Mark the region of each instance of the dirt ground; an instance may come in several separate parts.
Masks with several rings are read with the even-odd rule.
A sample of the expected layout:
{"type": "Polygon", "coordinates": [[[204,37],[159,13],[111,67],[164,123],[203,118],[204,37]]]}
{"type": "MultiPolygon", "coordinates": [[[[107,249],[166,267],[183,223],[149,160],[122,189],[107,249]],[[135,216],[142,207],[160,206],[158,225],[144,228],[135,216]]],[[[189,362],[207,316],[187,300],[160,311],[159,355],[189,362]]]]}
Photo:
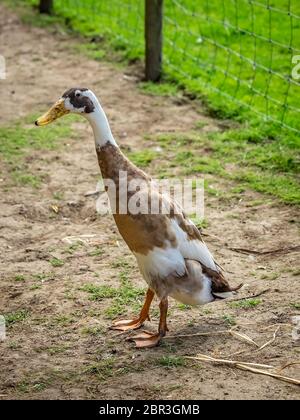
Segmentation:
{"type": "MultiPolygon", "coordinates": [[[[187,337],[166,338],[160,347],[142,351],[138,350],[120,334],[108,329],[112,320],[107,311],[113,301],[112,297],[91,301],[90,294],[81,289],[87,284],[106,285],[118,288],[124,271],[135,287],[145,287],[144,282],[129,251],[117,232],[111,216],[96,215],[95,197],[85,197],[85,193],[95,189],[99,175],[91,130],[84,121],[73,124],[76,134],[63,142],[58,149],[45,152],[33,151],[30,160],[32,171],[48,174],[40,189],[15,185],[12,189],[10,175],[5,170],[5,162],[1,162],[0,251],[0,314],[22,314],[7,328],[7,340],[0,342],[0,399],[161,399],[299,399],[299,387],[268,377],[226,366],[183,359],[201,353],[216,357],[256,362],[280,367],[300,359],[300,346],[292,339],[293,317],[299,315],[299,260],[298,252],[282,252],[264,255],[248,255],[229,249],[233,247],[260,250],[275,250],[297,245],[297,209],[247,190],[241,198],[225,199],[206,196],[206,215],[209,225],[204,231],[209,246],[216,258],[225,269],[232,284],[245,283],[238,297],[252,296],[263,292],[252,307],[220,301],[200,308],[185,308],[172,301],[169,319],[170,335],[192,335],[187,337]],[[234,325],[237,331],[248,335],[260,346],[272,339],[276,330],[276,339],[262,350],[229,334],[216,332],[230,329],[234,325]],[[193,335],[202,332],[210,333],[205,336],[193,335]],[[53,264],[55,258],[64,264],[53,264]],[[59,192],[60,201],[53,199],[59,192]]],[[[69,87],[86,86],[94,90],[100,99],[111,123],[113,134],[125,150],[138,151],[149,146],[144,135],[190,131],[200,119],[206,122],[205,130],[220,129],[220,124],[204,115],[199,104],[175,99],[143,95],[138,88],[130,68],[121,69],[111,64],[94,61],[73,52],[71,46],[78,41],[65,35],[23,25],[17,16],[0,5],[0,53],[6,57],[8,78],[0,83],[1,106],[0,124],[4,126],[22,117],[43,111],[69,87]]],[[[299,364],[285,368],[283,374],[300,379],[299,364]]],[[[210,176],[211,180],[226,191],[232,184],[210,176]]],[[[155,302],[152,320],[146,327],[157,328],[157,302],[155,302]]],[[[134,305],[123,308],[123,316],[128,317],[138,308],[134,305]]],[[[155,166],[147,169],[155,175],[155,166]]]]}

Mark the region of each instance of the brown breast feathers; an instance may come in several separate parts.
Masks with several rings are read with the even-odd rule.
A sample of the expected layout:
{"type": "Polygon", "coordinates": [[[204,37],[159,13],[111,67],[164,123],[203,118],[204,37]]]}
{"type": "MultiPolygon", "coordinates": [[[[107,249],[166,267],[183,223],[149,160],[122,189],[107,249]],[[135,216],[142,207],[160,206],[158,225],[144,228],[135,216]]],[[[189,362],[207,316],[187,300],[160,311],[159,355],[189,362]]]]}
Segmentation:
{"type": "MultiPolygon", "coordinates": [[[[119,181],[119,175],[120,171],[126,171],[128,184],[132,180],[141,180],[147,185],[152,179],[129,161],[124,155],[119,148],[107,142],[107,144],[96,150],[99,164],[103,179],[108,179],[113,181],[116,187],[116,210],[113,215],[117,226],[120,233],[130,249],[134,252],[146,255],[151,250],[155,247],[164,247],[168,241],[174,246],[176,246],[176,239],[174,234],[170,230],[170,220],[168,215],[160,214],[131,214],[127,207],[126,215],[120,212],[119,197],[120,199],[119,181]]],[[[150,196],[149,189],[145,187],[145,191],[141,190],[139,196],[146,195],[145,199],[149,204],[150,196]]],[[[131,191],[127,191],[127,204],[135,192],[131,191]]],[[[161,203],[161,197],[157,191],[158,199],[161,203]]]]}

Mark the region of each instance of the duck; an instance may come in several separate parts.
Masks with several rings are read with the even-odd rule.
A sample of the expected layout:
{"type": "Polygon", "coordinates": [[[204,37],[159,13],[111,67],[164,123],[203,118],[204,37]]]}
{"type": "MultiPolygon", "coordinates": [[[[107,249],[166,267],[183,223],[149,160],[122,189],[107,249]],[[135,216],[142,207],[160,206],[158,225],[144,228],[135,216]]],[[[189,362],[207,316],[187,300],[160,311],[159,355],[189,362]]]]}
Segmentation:
{"type": "Polygon", "coordinates": [[[144,330],[130,337],[137,348],[148,348],[157,346],[168,332],[167,319],[169,301],[170,297],[181,303],[189,305],[202,305],[232,296],[241,286],[231,287],[223,274],[223,270],[213,257],[203,239],[200,231],[170,195],[159,190],[152,182],[152,178],[130,161],[121,150],[112,133],[107,117],[96,95],[89,88],[69,88],[48,111],[35,121],[36,126],[44,126],[70,113],[81,115],[87,119],[93,130],[97,158],[115,223],[121,236],[135,257],[141,274],[148,286],[143,305],[139,314],[131,319],[122,319],[114,322],[110,328],[124,332],[141,328],[148,319],[150,321],[149,310],[154,297],[158,297],[160,314],[157,332],[144,330]],[[156,200],[160,206],[169,210],[157,213],[137,211],[129,206],[130,200],[133,196],[133,191],[129,186],[132,182],[139,185],[139,199],[149,203],[149,185],[151,184],[151,200],[156,200]]]}

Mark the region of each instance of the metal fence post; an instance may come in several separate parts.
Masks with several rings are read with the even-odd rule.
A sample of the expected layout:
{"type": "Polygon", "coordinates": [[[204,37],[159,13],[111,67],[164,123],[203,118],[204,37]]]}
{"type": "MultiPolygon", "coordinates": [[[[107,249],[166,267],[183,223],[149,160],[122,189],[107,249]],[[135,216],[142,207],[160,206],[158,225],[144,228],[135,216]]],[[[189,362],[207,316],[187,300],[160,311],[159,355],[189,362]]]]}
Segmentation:
{"type": "Polygon", "coordinates": [[[40,0],[39,7],[39,9],[40,13],[44,13],[51,14],[53,10],[53,0],[40,0]]]}
{"type": "Polygon", "coordinates": [[[146,80],[151,81],[158,81],[161,76],[162,68],[162,42],[163,12],[163,0],[145,0],[145,46],[146,44],[145,53],[145,62],[146,60],[145,74],[146,80]]]}

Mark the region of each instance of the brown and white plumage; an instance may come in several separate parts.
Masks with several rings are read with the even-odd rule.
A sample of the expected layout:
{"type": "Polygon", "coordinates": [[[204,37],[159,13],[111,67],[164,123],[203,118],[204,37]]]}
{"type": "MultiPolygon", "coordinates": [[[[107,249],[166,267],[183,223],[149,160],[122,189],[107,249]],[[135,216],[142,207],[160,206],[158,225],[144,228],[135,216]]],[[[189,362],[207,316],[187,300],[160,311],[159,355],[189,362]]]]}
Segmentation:
{"type": "MultiPolygon", "coordinates": [[[[188,219],[181,208],[167,194],[162,194],[158,188],[153,190],[153,183],[151,187],[151,199],[156,198],[161,206],[167,206],[170,210],[168,214],[133,214],[130,210],[128,203],[133,194],[131,190],[126,191],[128,211],[120,211],[119,203],[124,192],[119,189],[119,177],[126,173],[127,181],[140,180],[141,189],[139,193],[140,197],[150,201],[148,186],[152,179],[126,158],[117,145],[112,135],[106,116],[95,95],[89,89],[70,89],[62,97],[48,112],[35,123],[42,126],[67,113],[72,112],[80,113],[88,119],[93,129],[98,160],[101,172],[104,179],[112,181],[116,185],[116,207],[113,215],[118,229],[124,240],[136,258],[140,270],[149,287],[144,306],[138,318],[116,322],[112,328],[123,330],[138,329],[148,317],[149,308],[155,293],[159,297],[161,314],[158,334],[145,332],[133,338],[138,347],[148,347],[156,345],[167,330],[166,320],[168,301],[168,295],[185,304],[198,305],[212,302],[217,297],[227,297],[233,290],[229,285],[203,240],[199,231],[192,221],[188,219]]],[[[106,189],[111,200],[115,197],[110,196],[110,190],[106,189]]]]}

